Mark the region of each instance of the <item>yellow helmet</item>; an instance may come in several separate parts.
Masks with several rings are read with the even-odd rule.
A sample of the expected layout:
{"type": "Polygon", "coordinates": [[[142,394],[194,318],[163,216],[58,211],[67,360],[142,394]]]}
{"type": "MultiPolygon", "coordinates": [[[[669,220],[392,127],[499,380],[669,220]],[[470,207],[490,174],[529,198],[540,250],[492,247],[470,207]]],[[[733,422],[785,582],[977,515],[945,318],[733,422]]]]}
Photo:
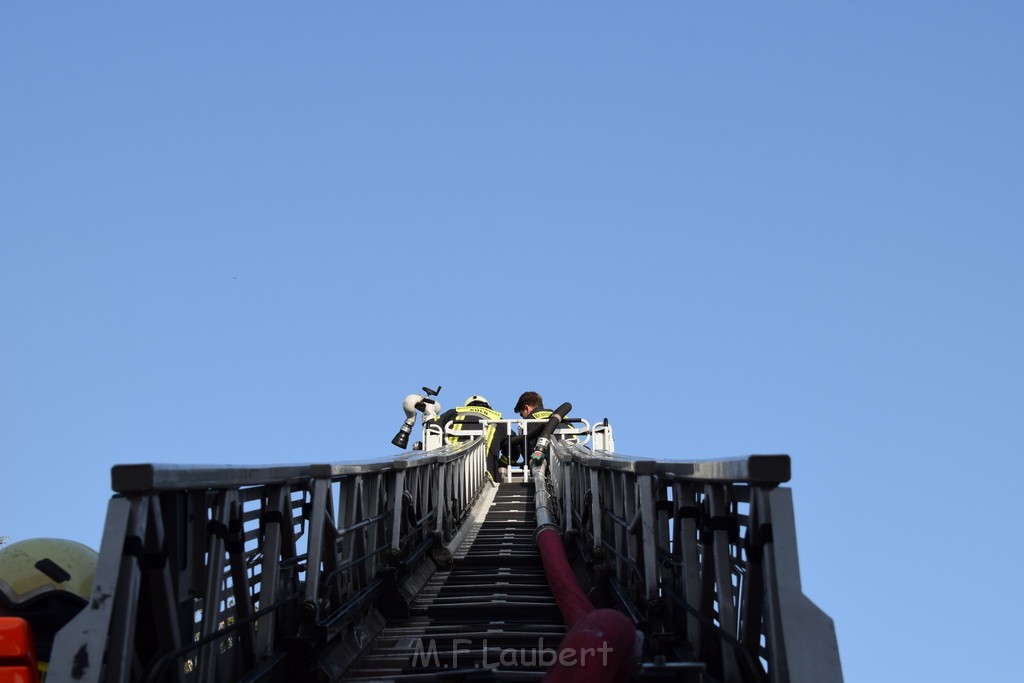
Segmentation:
{"type": "Polygon", "coordinates": [[[83,544],[63,539],[41,538],[16,542],[0,549],[0,616],[14,616],[23,618],[31,625],[40,661],[48,661],[53,635],[88,603],[98,563],[98,553],[83,544]]]}
{"type": "Polygon", "coordinates": [[[99,555],[89,547],[73,541],[60,539],[41,538],[16,542],[0,549],[0,599],[13,607],[25,604],[51,591],[62,591],[80,598],[83,602],[89,599],[99,555]]]}

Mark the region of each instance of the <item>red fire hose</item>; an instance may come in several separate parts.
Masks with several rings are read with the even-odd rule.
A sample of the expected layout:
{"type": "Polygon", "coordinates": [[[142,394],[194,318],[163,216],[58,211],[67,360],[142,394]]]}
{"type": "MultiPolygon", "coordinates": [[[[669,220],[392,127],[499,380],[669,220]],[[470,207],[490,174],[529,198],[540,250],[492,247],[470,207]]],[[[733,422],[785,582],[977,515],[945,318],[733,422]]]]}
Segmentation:
{"type": "MultiPolygon", "coordinates": [[[[590,683],[609,683],[628,680],[632,672],[636,637],[635,625],[627,616],[613,609],[595,609],[580,587],[566,557],[560,533],[550,520],[550,512],[543,508],[547,495],[538,495],[538,531],[536,537],[547,579],[564,619],[570,630],[560,644],[556,661],[549,668],[543,680],[557,683],[583,681],[590,683]]],[[[532,460],[537,463],[542,463],[543,450],[556,426],[571,409],[571,404],[563,403],[553,414],[541,433],[532,460]]],[[[543,466],[539,464],[534,469],[534,480],[540,492],[544,483],[543,466]]]]}

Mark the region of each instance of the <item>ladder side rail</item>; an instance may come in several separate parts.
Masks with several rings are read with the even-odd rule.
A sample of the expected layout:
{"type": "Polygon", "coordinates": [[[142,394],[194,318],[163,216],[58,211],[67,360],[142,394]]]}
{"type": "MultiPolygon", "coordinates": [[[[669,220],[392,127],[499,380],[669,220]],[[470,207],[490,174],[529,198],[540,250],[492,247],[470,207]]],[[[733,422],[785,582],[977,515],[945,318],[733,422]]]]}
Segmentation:
{"type": "Polygon", "coordinates": [[[594,529],[591,511],[592,490],[589,470],[574,458],[571,451],[560,446],[554,446],[551,451],[550,468],[556,497],[561,505],[560,510],[561,532],[575,539],[578,547],[588,559],[593,559],[593,551],[597,544],[594,539],[600,536],[594,529]]]}
{"type": "MultiPolygon", "coordinates": [[[[51,682],[117,680],[165,680],[212,680],[226,676],[239,678],[269,659],[283,657],[281,641],[301,635],[299,602],[316,607],[311,622],[315,631],[323,618],[316,611],[336,612],[378,578],[383,552],[389,549],[391,512],[402,498],[393,496],[399,472],[420,469],[407,455],[357,463],[311,464],[246,467],[143,464],[115,466],[111,475],[116,494],[109,507],[91,608],[85,609],[59,634],[49,674],[51,682]],[[351,506],[341,499],[342,490],[359,501],[351,506]],[[337,515],[333,513],[333,489],[338,490],[337,515]]],[[[472,459],[451,453],[435,456],[443,466],[425,468],[418,476],[413,512],[424,518],[438,507],[436,478],[455,468],[475,467],[477,484],[482,482],[483,450],[462,448],[472,459]]],[[[465,495],[455,496],[453,508],[459,516],[471,505],[473,488],[467,485],[465,495]]],[[[427,528],[421,538],[433,537],[434,528],[427,528]]]]}
{"type": "MultiPolygon", "coordinates": [[[[447,490],[446,481],[458,482],[462,472],[468,468],[478,471],[475,494],[482,490],[484,447],[482,439],[476,439],[426,452],[414,451],[395,458],[393,469],[382,473],[385,479],[379,488],[378,506],[363,507],[363,512],[377,510],[377,516],[388,521],[386,532],[376,537],[379,543],[367,547],[368,559],[376,563],[376,571],[364,573],[365,582],[352,585],[348,601],[321,610],[310,636],[311,658],[303,675],[310,678],[332,677],[349,666],[382,626],[381,614],[400,613],[407,609],[435,566],[428,557],[446,549],[438,540],[436,520],[445,514],[445,506],[438,499],[439,492],[447,490]]],[[[472,506],[475,495],[463,495],[453,488],[451,500],[445,502],[456,517],[467,517],[460,508],[472,506]]],[[[338,557],[338,567],[345,567],[344,558],[338,557]]],[[[374,497],[365,497],[364,505],[372,502],[374,497]]]]}
{"type": "Polygon", "coordinates": [[[471,435],[470,440],[431,451],[405,456],[396,462],[396,467],[410,478],[402,492],[412,512],[405,520],[408,524],[405,544],[416,545],[434,539],[440,545],[457,531],[475,502],[485,480],[486,456],[483,434],[467,431],[460,432],[461,436],[471,435]]]}
{"type": "Polygon", "coordinates": [[[584,555],[599,571],[608,571],[617,597],[648,633],[676,643],[707,661],[710,673],[725,681],[842,681],[833,622],[800,592],[790,491],[777,487],[791,476],[788,455],[756,455],[739,458],[693,461],[639,458],[605,451],[588,451],[572,444],[553,445],[552,476],[565,504],[566,491],[572,490],[571,503],[562,516],[562,528],[567,531],[566,519],[576,525],[584,555]],[[810,672],[798,676],[793,662],[810,672]]]}
{"type": "MultiPolygon", "coordinates": [[[[337,485],[339,493],[337,524],[327,516],[322,520],[327,531],[317,541],[321,550],[315,559],[311,547],[306,575],[306,600],[303,609],[307,623],[300,633],[311,645],[335,639],[386,589],[388,580],[432,531],[428,524],[434,513],[429,508],[433,499],[429,493],[436,482],[436,452],[424,455],[418,452],[411,452],[392,459],[390,468],[358,471],[362,465],[344,464],[333,465],[331,481],[337,485]],[[339,500],[344,491],[351,500],[339,500]]],[[[322,495],[329,506],[330,497],[326,488],[322,495]]]]}
{"type": "Polygon", "coordinates": [[[578,504],[566,518],[580,521],[581,552],[596,569],[596,583],[611,590],[640,627],[650,629],[650,622],[659,612],[657,571],[654,542],[653,497],[649,487],[650,461],[629,462],[617,459],[614,454],[590,451],[573,442],[553,442],[552,451],[561,463],[569,463],[576,482],[587,482],[587,486],[579,489],[574,497],[578,504]],[[648,490],[641,489],[641,476],[648,485],[648,490]]]}
{"type": "Polygon", "coordinates": [[[749,551],[749,486],[739,481],[729,484],[716,480],[695,482],[674,480],[672,476],[662,472],[662,485],[672,492],[672,498],[664,499],[671,518],[680,520],[676,525],[657,525],[665,540],[659,541],[660,579],[668,598],[662,602],[666,626],[688,644],[687,651],[708,664],[710,673],[724,681],[766,681],[766,668],[773,666],[760,649],[763,590],[752,582],[761,580],[760,563],[752,561],[749,551]],[[666,590],[678,586],[683,590],[666,590]]]}

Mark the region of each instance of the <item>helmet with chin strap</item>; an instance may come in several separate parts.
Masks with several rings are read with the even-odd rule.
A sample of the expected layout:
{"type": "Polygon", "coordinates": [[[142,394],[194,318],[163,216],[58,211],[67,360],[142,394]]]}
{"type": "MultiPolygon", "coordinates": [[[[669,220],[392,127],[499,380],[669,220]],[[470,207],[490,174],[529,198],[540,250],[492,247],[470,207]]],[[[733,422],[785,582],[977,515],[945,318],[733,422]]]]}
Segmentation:
{"type": "Polygon", "coordinates": [[[466,399],[464,405],[468,406],[476,404],[488,406],[490,405],[486,398],[482,396],[474,394],[466,399]]]}

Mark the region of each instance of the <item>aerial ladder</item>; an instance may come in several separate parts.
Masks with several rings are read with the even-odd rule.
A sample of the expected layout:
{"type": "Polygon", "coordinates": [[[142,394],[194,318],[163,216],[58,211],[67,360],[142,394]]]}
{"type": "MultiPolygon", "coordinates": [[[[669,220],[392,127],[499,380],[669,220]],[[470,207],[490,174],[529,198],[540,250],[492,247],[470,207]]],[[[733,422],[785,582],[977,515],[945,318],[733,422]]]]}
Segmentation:
{"type": "MultiPolygon", "coordinates": [[[[91,601],[56,637],[46,683],[98,683],[250,681],[382,681],[627,680],[696,683],[830,683],[843,681],[833,621],[802,593],[796,541],[788,455],[759,455],[715,460],[651,459],[617,453],[610,423],[568,417],[568,403],[547,420],[536,452],[503,468],[495,483],[487,474],[484,432],[460,431],[457,444],[441,425],[424,425],[421,441],[399,455],[362,461],[247,467],[145,464],[115,465],[112,486],[91,601]]],[[[530,420],[505,420],[522,434],[530,420]]]]}

